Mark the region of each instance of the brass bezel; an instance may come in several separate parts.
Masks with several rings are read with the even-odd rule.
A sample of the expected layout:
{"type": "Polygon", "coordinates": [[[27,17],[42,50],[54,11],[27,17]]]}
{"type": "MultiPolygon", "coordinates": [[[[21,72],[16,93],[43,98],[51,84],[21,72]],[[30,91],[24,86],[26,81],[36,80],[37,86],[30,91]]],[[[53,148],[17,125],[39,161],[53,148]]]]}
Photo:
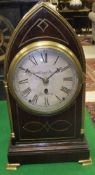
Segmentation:
{"type": "Polygon", "coordinates": [[[7,77],[8,85],[10,92],[17,102],[25,111],[32,112],[39,115],[52,115],[57,113],[61,111],[63,111],[69,107],[74,101],[78,95],[82,86],[83,80],[83,75],[81,67],[79,62],[75,55],[70,49],[63,45],[59,43],[51,41],[39,41],[28,45],[18,52],[14,58],[9,68],[8,76],[7,77]],[[71,99],[65,106],[60,109],[58,109],[54,112],[46,113],[48,112],[39,112],[32,109],[32,110],[24,104],[21,101],[17,96],[14,90],[12,83],[13,78],[12,78],[17,64],[22,58],[23,57],[26,55],[32,50],[38,49],[39,48],[50,48],[58,50],[58,51],[65,52],[65,53],[69,58],[74,65],[75,65],[78,78],[79,82],[78,80],[78,86],[74,96],[71,99]]]}

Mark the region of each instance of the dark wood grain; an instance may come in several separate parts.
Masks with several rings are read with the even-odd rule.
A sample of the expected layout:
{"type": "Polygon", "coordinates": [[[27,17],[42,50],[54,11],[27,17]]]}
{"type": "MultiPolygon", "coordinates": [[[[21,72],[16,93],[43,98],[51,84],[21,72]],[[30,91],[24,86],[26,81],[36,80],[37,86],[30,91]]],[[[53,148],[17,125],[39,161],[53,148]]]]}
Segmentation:
{"type": "MultiPolygon", "coordinates": [[[[53,116],[36,116],[35,114],[26,112],[24,109],[22,109],[12,96],[8,89],[9,96],[12,115],[13,128],[15,135],[15,139],[14,137],[11,141],[8,157],[8,161],[11,162],[29,163],[40,162],[49,161],[47,162],[70,161],[77,161],[80,159],[84,159],[89,158],[89,151],[86,143],[84,137],[83,133],[81,133],[84,107],[84,97],[85,93],[84,91],[85,87],[85,83],[84,83],[78,96],[71,106],[64,111],[60,112],[60,113],[53,116]],[[57,128],[55,132],[49,125],[53,124],[53,121],[64,120],[71,125],[65,130],[59,132],[58,125],[53,126],[57,128]],[[36,131],[35,133],[29,132],[24,128],[28,125],[26,124],[32,121],[35,122],[35,121],[39,124],[34,126],[36,131]],[[47,146],[41,150],[42,147],[40,146],[43,142],[47,146]],[[32,151],[32,142],[34,145],[35,151],[32,151]],[[60,142],[63,145],[60,149],[60,142]],[[49,149],[51,148],[53,149],[50,152],[49,149]],[[35,148],[38,147],[38,150],[35,148]],[[53,158],[50,157],[53,156],[53,158]]],[[[63,20],[56,15],[50,10],[43,6],[35,13],[30,15],[17,32],[17,33],[12,43],[7,56],[8,56],[6,70],[6,76],[10,65],[15,56],[21,49],[29,44],[34,42],[47,40],[59,42],[60,43],[72,50],[72,51],[76,56],[82,68],[82,70],[85,74],[85,60],[82,48],[73,30],[70,26],[67,21],[63,20]],[[41,21],[47,25],[46,29],[41,30],[38,26],[41,21]]]]}

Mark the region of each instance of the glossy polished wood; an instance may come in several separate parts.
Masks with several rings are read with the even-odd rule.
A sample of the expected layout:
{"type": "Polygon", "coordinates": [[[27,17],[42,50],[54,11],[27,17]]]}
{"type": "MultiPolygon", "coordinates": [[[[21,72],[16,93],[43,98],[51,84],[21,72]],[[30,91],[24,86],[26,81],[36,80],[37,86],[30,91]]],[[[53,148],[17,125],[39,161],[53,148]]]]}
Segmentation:
{"type": "MultiPolygon", "coordinates": [[[[85,100],[84,98],[85,94],[85,80],[78,96],[71,106],[64,111],[59,113],[52,116],[38,116],[32,113],[28,113],[28,112],[21,108],[17,102],[10,93],[9,88],[7,88],[9,99],[9,103],[11,111],[11,118],[12,132],[14,132],[14,137],[12,137],[9,149],[8,158],[9,163],[14,162],[24,164],[29,163],[48,162],[73,161],[77,161],[81,159],[85,159],[89,158],[89,150],[86,142],[84,137],[83,128],[84,115],[85,105],[84,106],[85,100]],[[28,132],[28,130],[24,128],[27,124],[32,122],[32,126],[35,130],[35,132],[28,132]],[[63,130],[60,130],[60,126],[64,128],[63,130]],[[62,125],[59,121],[63,121],[62,125]],[[38,125],[33,125],[34,122],[38,125]],[[69,125],[68,127],[67,122],[69,125]]],[[[7,82],[7,76],[10,65],[16,54],[24,47],[31,43],[39,41],[44,41],[46,40],[55,41],[62,44],[70,49],[76,56],[81,66],[83,73],[84,78],[85,76],[85,60],[83,51],[78,39],[73,30],[66,20],[59,15],[55,10],[50,7],[52,6],[45,3],[41,3],[34,8],[21,20],[14,33],[10,43],[9,48],[7,52],[7,59],[5,65],[5,82],[7,82]]]]}

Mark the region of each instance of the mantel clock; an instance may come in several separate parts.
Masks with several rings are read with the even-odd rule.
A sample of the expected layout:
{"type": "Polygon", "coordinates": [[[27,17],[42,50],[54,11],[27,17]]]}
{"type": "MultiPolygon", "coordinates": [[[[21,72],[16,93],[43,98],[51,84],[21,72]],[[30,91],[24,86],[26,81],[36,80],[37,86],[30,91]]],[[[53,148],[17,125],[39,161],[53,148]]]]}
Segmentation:
{"type": "Polygon", "coordinates": [[[89,159],[89,151],[84,134],[83,121],[84,121],[85,83],[85,60],[82,48],[73,30],[66,20],[57,12],[51,4],[44,2],[42,2],[35,5],[21,20],[13,33],[7,52],[5,63],[5,84],[8,102],[11,125],[11,129],[12,135],[8,155],[8,163],[18,163],[23,164],[32,163],[77,161],[87,159],[89,159]]]}

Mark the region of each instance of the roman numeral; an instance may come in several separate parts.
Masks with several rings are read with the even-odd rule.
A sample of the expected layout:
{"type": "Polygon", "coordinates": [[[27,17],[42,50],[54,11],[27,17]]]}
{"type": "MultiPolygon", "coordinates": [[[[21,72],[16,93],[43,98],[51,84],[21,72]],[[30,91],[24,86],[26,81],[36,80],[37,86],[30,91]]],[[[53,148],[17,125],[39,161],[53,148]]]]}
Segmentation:
{"type": "Polygon", "coordinates": [[[59,58],[59,56],[58,56],[55,61],[54,64],[56,64],[59,58]]]}
{"type": "Polygon", "coordinates": [[[20,80],[19,83],[20,84],[28,83],[28,79],[22,79],[24,80],[20,80]]]}
{"type": "Polygon", "coordinates": [[[61,68],[61,72],[62,72],[68,69],[69,67],[70,69],[69,65],[65,66],[67,67],[61,68]]]}
{"type": "Polygon", "coordinates": [[[62,97],[62,99],[56,95],[55,95],[57,99],[61,102],[66,99],[64,98],[66,97],[62,97]]]}
{"type": "Polygon", "coordinates": [[[66,93],[67,94],[69,94],[71,90],[67,88],[62,86],[60,90],[66,93]]]}
{"type": "Polygon", "coordinates": [[[25,68],[21,67],[18,68],[24,71],[27,70],[25,68]]]}
{"type": "Polygon", "coordinates": [[[38,100],[38,96],[36,95],[35,95],[32,100],[31,102],[34,106],[36,104],[38,100]]]}
{"type": "Polygon", "coordinates": [[[35,65],[39,65],[38,64],[34,56],[31,56],[33,57],[28,59],[35,65]]]}
{"type": "Polygon", "coordinates": [[[30,94],[31,90],[31,88],[29,87],[22,92],[22,96],[26,97],[27,96],[30,94]]]}
{"type": "Polygon", "coordinates": [[[73,81],[73,77],[64,77],[63,80],[66,81],[73,81]]]}
{"type": "Polygon", "coordinates": [[[49,103],[48,98],[45,97],[45,106],[49,106],[49,103]]]}
{"type": "Polygon", "coordinates": [[[55,95],[57,99],[61,102],[62,101],[61,98],[56,95],[55,95]]]}
{"type": "Polygon", "coordinates": [[[31,73],[26,67],[26,69],[22,67],[20,67],[18,68],[22,70],[26,72],[24,73],[31,73]]]}
{"type": "Polygon", "coordinates": [[[44,63],[47,63],[47,53],[44,54],[44,56],[41,52],[41,56],[44,63]]]}

